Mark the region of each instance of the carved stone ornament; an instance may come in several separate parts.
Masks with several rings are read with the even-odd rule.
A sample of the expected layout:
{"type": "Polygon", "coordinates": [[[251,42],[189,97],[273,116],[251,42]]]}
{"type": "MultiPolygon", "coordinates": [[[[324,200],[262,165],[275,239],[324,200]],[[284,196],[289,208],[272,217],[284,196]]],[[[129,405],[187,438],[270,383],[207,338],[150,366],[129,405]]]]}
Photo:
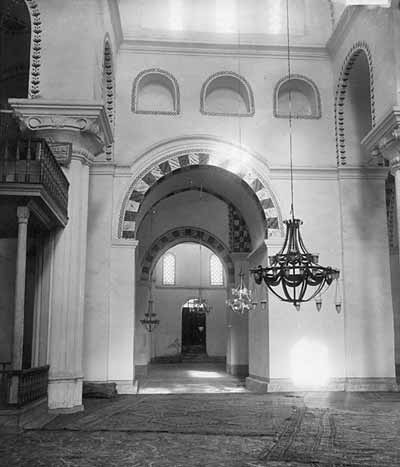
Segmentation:
{"type": "Polygon", "coordinates": [[[80,146],[83,146],[95,156],[104,152],[105,148],[113,142],[112,131],[103,103],[94,101],[58,101],[43,99],[10,99],[9,103],[20,120],[22,129],[38,132],[38,134],[47,138],[51,137],[56,141],[67,141],[73,143],[77,141],[80,146]]]}
{"type": "Polygon", "coordinates": [[[361,141],[372,157],[379,155],[389,161],[390,163],[400,156],[400,106],[394,106],[361,141]]]}
{"type": "Polygon", "coordinates": [[[59,163],[59,164],[64,166],[68,166],[71,160],[72,154],[72,143],[66,142],[55,142],[46,140],[53,154],[59,163]]]}

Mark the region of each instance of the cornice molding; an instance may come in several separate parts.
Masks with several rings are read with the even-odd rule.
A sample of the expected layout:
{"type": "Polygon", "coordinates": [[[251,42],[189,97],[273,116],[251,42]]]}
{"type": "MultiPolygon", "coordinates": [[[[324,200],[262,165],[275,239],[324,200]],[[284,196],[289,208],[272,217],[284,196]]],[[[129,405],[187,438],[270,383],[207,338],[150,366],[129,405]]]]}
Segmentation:
{"type": "Polygon", "coordinates": [[[394,106],[386,113],[369,133],[363,138],[361,142],[373,158],[379,156],[391,161],[400,155],[400,106],[394,106]]]}
{"type": "MultiPolygon", "coordinates": [[[[134,40],[124,41],[121,45],[120,50],[124,53],[143,53],[187,55],[213,55],[222,56],[270,58],[287,60],[287,46],[281,45],[257,45],[249,43],[234,44],[195,42],[177,42],[161,40],[139,40],[134,40]]],[[[294,60],[328,60],[329,56],[326,48],[322,46],[303,46],[291,46],[291,58],[294,60]]]]}
{"type": "MultiPolygon", "coordinates": [[[[293,167],[293,175],[294,179],[303,179],[308,180],[312,179],[319,180],[325,180],[329,179],[336,180],[337,178],[337,167],[313,167],[311,166],[301,167],[293,167]]],[[[290,166],[279,166],[277,167],[271,167],[270,174],[271,180],[286,180],[290,179],[290,166]]]]}
{"type": "Polygon", "coordinates": [[[347,179],[357,179],[380,180],[386,180],[388,173],[388,167],[377,167],[355,166],[342,166],[338,168],[338,176],[340,180],[347,179]]]}
{"type": "MultiPolygon", "coordinates": [[[[22,127],[31,131],[46,132],[58,132],[61,134],[68,132],[78,133],[86,139],[88,143],[88,149],[96,155],[104,151],[105,146],[110,145],[113,141],[112,131],[103,103],[95,101],[51,100],[37,98],[39,99],[9,99],[9,103],[20,120],[22,127]]],[[[54,134],[54,139],[61,139],[65,141],[65,136],[58,138],[54,134]]]]}
{"type": "Polygon", "coordinates": [[[331,36],[327,42],[326,46],[329,54],[334,56],[337,52],[343,43],[347,35],[347,32],[361,11],[361,7],[355,6],[348,6],[341,15],[331,36]]]}

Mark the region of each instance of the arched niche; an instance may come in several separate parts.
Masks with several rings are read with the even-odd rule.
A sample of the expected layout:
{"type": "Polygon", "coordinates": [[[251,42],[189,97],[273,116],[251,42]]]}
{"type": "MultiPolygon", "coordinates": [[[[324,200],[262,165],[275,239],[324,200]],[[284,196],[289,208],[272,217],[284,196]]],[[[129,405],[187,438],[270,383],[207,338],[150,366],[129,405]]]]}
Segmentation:
{"type": "Polygon", "coordinates": [[[321,102],[319,90],[314,82],[308,78],[304,76],[296,74],[282,78],[275,87],[274,94],[274,115],[278,118],[288,118],[290,113],[292,118],[307,119],[317,119],[321,117],[321,102]]]}
{"type": "Polygon", "coordinates": [[[175,115],[180,113],[180,98],[179,87],[176,79],[169,73],[160,69],[145,70],[138,74],[134,81],[132,95],[132,111],[138,114],[175,115]]]}
{"type": "Polygon", "coordinates": [[[253,116],[255,112],[254,96],[251,87],[245,78],[233,72],[223,71],[213,75],[203,84],[200,99],[200,110],[202,114],[220,116],[253,116]]]}
{"type": "Polygon", "coordinates": [[[364,42],[356,42],[348,53],[345,59],[340,73],[336,90],[334,111],[335,115],[336,152],[338,165],[355,164],[365,164],[369,161],[361,145],[361,140],[375,125],[375,107],[374,86],[373,65],[371,52],[368,45],[364,42]]]}
{"type": "MultiPolygon", "coordinates": [[[[115,123],[115,80],[113,58],[112,48],[108,35],[104,41],[102,87],[102,95],[107,115],[112,130],[114,133],[115,123]]],[[[111,144],[106,147],[105,151],[107,160],[111,160],[113,155],[113,144],[111,144]]]]}

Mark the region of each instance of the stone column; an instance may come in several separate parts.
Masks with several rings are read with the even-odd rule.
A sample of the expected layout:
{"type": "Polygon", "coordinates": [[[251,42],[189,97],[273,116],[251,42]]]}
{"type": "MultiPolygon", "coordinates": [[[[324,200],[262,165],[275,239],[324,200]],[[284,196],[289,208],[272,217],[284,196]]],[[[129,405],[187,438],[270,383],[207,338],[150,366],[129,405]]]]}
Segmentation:
{"type": "MultiPolygon", "coordinates": [[[[29,216],[29,208],[24,206],[17,207],[18,231],[15,289],[14,308],[13,346],[12,351],[12,370],[22,370],[24,326],[25,296],[26,263],[27,245],[27,231],[29,216]]],[[[18,396],[18,376],[13,376],[10,390],[9,403],[16,403],[18,396]]]]}
{"type": "Polygon", "coordinates": [[[49,408],[62,412],[72,412],[82,410],[82,392],[83,372],[82,368],[83,350],[83,323],[86,269],[87,224],[89,178],[88,157],[82,157],[82,153],[74,152],[69,166],[65,171],[70,184],[68,208],[69,220],[66,228],[55,233],[53,257],[53,275],[50,308],[51,312],[50,319],[49,362],[50,366],[48,398],[49,402],[49,408]]]}

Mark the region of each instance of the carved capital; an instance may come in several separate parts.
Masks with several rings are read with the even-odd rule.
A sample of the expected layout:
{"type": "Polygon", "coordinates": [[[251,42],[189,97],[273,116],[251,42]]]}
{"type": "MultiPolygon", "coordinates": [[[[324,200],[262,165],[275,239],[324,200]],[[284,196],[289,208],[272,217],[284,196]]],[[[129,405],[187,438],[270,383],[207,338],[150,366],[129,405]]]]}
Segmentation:
{"type": "Polygon", "coordinates": [[[35,132],[49,140],[56,141],[63,141],[75,144],[77,143],[96,156],[104,152],[106,147],[113,142],[112,132],[103,103],[99,102],[79,101],[57,101],[42,99],[10,99],[9,102],[19,119],[23,128],[35,132]]]}
{"type": "Polygon", "coordinates": [[[400,153],[399,155],[392,159],[390,164],[390,168],[392,175],[395,175],[395,172],[399,170],[400,168],[400,153]]]}
{"type": "Polygon", "coordinates": [[[17,216],[18,222],[19,224],[23,223],[27,224],[29,219],[30,213],[30,211],[28,207],[26,206],[18,206],[17,209],[17,216]]]}
{"type": "Polygon", "coordinates": [[[362,143],[373,157],[382,157],[390,161],[390,162],[400,156],[400,106],[394,106],[377,124],[363,139],[362,143]]]}

